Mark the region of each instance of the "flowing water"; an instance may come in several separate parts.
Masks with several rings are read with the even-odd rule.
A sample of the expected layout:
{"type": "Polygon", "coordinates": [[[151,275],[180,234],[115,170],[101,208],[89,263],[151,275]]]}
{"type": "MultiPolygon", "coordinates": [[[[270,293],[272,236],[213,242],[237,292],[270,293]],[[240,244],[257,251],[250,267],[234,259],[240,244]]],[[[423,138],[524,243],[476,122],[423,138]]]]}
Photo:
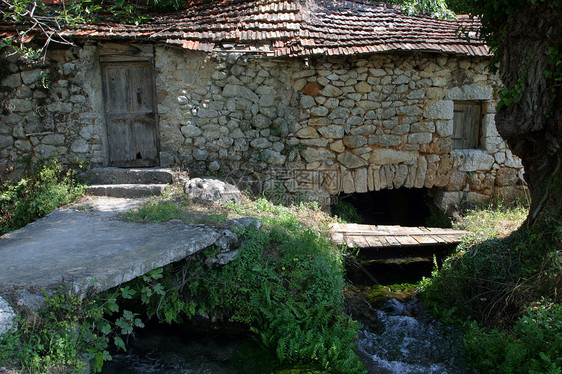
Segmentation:
{"type": "MultiPolygon", "coordinates": [[[[362,309],[356,316],[368,328],[360,331],[358,341],[358,351],[369,372],[375,374],[460,374],[471,373],[465,368],[462,358],[462,337],[459,331],[429,318],[423,310],[422,304],[414,299],[403,301],[389,299],[376,309],[364,301],[362,309]],[[369,320],[364,320],[368,314],[369,320]]],[[[127,352],[114,354],[113,360],[104,365],[103,374],[247,374],[280,373],[283,367],[249,338],[242,335],[207,334],[193,334],[171,327],[152,325],[140,331],[127,352]]]]}
{"type": "Polygon", "coordinates": [[[437,374],[469,373],[462,358],[462,334],[456,329],[429,318],[424,311],[420,303],[414,299],[403,302],[394,299],[390,299],[384,303],[380,309],[372,309],[372,313],[376,316],[379,326],[371,326],[370,330],[359,331],[358,348],[362,360],[367,366],[370,373],[385,374],[424,374],[428,373],[437,374]]]}

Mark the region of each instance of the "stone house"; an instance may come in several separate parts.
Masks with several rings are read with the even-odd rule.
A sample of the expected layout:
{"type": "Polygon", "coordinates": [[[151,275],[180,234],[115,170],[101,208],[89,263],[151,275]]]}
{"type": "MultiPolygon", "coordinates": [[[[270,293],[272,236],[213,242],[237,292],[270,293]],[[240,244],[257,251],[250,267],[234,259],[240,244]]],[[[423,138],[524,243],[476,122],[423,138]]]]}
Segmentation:
{"type": "MultiPolygon", "coordinates": [[[[495,94],[499,79],[487,71],[489,49],[470,31],[476,22],[463,15],[452,21],[405,15],[392,5],[354,0],[231,0],[196,3],[185,11],[169,15],[155,15],[151,22],[140,26],[108,24],[73,26],[62,33],[76,43],[73,47],[51,47],[44,65],[27,65],[4,50],[1,77],[0,167],[4,170],[17,170],[17,161],[27,155],[37,158],[57,158],[65,162],[80,159],[99,166],[135,167],[174,166],[189,170],[191,175],[219,175],[261,191],[272,188],[288,195],[304,193],[318,200],[332,196],[390,189],[427,189],[442,209],[462,201],[487,201],[495,194],[509,201],[522,193],[522,166],[497,133],[494,124],[495,94]]],[[[0,25],[0,35],[9,36],[14,27],[0,25]]]]}

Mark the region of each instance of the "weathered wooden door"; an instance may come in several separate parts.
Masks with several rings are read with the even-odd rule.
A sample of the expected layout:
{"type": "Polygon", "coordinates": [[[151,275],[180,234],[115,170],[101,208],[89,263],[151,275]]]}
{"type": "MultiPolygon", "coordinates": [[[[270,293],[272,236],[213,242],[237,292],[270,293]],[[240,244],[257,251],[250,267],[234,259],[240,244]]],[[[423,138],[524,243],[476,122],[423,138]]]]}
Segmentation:
{"type": "Polygon", "coordinates": [[[481,106],[480,102],[458,101],[454,103],[453,130],[453,134],[452,138],[453,142],[453,149],[475,149],[479,147],[479,143],[481,122],[481,106]]]}
{"type": "Polygon", "coordinates": [[[102,62],[103,90],[105,101],[105,110],[107,126],[109,153],[109,162],[111,166],[122,167],[145,167],[158,165],[158,136],[153,75],[153,69],[150,61],[130,61],[126,62],[102,62]]]}

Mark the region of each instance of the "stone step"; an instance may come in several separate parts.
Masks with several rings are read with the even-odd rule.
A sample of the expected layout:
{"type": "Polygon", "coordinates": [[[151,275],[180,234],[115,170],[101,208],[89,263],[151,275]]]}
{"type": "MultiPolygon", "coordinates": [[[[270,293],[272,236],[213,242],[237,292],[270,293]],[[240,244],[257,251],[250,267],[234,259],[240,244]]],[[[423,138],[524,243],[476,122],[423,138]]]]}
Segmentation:
{"type": "Polygon", "coordinates": [[[168,184],[96,184],[88,187],[87,192],[88,194],[96,196],[104,196],[122,198],[140,198],[161,195],[168,184]]]}
{"type": "Polygon", "coordinates": [[[87,182],[93,185],[124,184],[167,184],[172,183],[174,174],[170,169],[158,168],[152,168],[132,169],[107,167],[105,168],[94,168],[85,173],[85,177],[87,182]]]}

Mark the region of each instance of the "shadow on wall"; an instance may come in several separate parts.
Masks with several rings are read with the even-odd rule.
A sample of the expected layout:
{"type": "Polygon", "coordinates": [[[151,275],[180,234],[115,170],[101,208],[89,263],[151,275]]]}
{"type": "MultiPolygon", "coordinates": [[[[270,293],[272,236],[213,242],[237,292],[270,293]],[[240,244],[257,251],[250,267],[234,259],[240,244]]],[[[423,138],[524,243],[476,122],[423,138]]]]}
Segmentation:
{"type": "Polygon", "coordinates": [[[415,226],[433,226],[446,227],[450,224],[446,219],[442,219],[442,213],[437,209],[433,203],[433,199],[428,195],[429,190],[425,189],[415,189],[402,188],[394,190],[383,190],[365,193],[358,193],[345,195],[341,195],[337,205],[332,206],[332,212],[337,213],[341,206],[351,205],[360,216],[350,220],[346,219],[350,222],[367,224],[388,225],[415,226]]]}

